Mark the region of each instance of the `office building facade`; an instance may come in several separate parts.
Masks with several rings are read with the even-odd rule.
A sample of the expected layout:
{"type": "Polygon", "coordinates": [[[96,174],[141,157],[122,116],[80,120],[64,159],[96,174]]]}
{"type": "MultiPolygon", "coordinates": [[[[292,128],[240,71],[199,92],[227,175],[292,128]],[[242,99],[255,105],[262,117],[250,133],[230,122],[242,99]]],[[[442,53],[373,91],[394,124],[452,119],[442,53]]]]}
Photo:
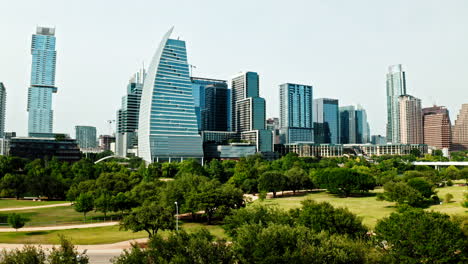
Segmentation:
{"type": "Polygon", "coordinates": [[[116,155],[125,157],[131,155],[136,155],[138,144],[138,137],[137,133],[138,129],[139,113],[142,89],[143,89],[143,83],[146,73],[145,69],[141,69],[131,77],[127,86],[127,91],[126,95],[122,97],[121,107],[117,112],[117,119],[116,126],[117,124],[116,143],[116,155]]]}
{"type": "Polygon", "coordinates": [[[314,117],[314,139],[315,143],[321,143],[340,144],[340,122],[339,103],[337,99],[323,98],[314,99],[313,115],[314,117]]]}
{"type": "Polygon", "coordinates": [[[5,133],[5,127],[6,109],[6,89],[3,83],[1,81],[0,84],[0,138],[3,138],[5,133]]]}
{"type": "Polygon", "coordinates": [[[202,139],[198,133],[198,126],[194,106],[194,99],[192,93],[192,85],[189,74],[189,68],[187,60],[186,44],[183,40],[169,39],[173,29],[172,27],[164,36],[152,60],[144,82],[140,105],[138,131],[138,156],[147,162],[182,160],[188,158],[203,159],[202,139]]]}
{"type": "Polygon", "coordinates": [[[367,115],[366,110],[359,105],[358,104],[355,115],[356,119],[356,143],[361,144],[369,143],[370,141],[370,127],[367,119],[367,115]]]}
{"type": "Polygon", "coordinates": [[[452,142],[453,150],[456,151],[468,150],[468,104],[463,104],[458,114],[453,126],[452,133],[453,137],[452,138],[452,142]]]}
{"type": "Polygon", "coordinates": [[[399,97],[399,104],[400,126],[400,140],[402,144],[423,144],[423,128],[422,117],[421,100],[417,98],[410,95],[404,95],[399,97]]]}
{"type": "Polygon", "coordinates": [[[371,144],[375,145],[379,145],[386,144],[387,142],[386,138],[384,136],[378,135],[372,135],[371,140],[371,144]]]}
{"type": "Polygon", "coordinates": [[[355,107],[353,106],[344,106],[339,108],[340,114],[340,143],[343,144],[351,144],[356,143],[356,114],[355,107]]]}
{"type": "Polygon", "coordinates": [[[75,126],[75,129],[76,141],[80,149],[86,149],[97,148],[97,136],[96,127],[90,126],[75,126]]]}
{"type": "Polygon", "coordinates": [[[442,106],[434,106],[422,109],[423,119],[423,143],[429,146],[439,149],[450,149],[452,140],[451,123],[448,109],[442,106]]]}
{"type": "Polygon", "coordinates": [[[299,84],[286,83],[281,85],[280,86],[280,131],[283,144],[287,144],[299,142],[314,142],[314,134],[313,127],[314,129],[313,116],[313,90],[312,86],[299,84]]]}
{"type": "Polygon", "coordinates": [[[57,92],[57,87],[55,87],[56,55],[55,45],[56,47],[55,28],[37,27],[37,31],[32,37],[32,43],[31,47],[32,61],[30,85],[28,92],[28,102],[27,106],[28,116],[28,133],[52,133],[53,127],[52,94],[57,92]]]}
{"type": "Polygon", "coordinates": [[[387,142],[396,143],[400,143],[400,125],[399,116],[400,118],[399,109],[400,111],[399,102],[399,97],[406,94],[406,77],[405,73],[402,69],[402,64],[394,65],[389,67],[389,71],[387,74],[386,88],[387,100],[387,124],[386,128],[387,132],[387,142]]]}

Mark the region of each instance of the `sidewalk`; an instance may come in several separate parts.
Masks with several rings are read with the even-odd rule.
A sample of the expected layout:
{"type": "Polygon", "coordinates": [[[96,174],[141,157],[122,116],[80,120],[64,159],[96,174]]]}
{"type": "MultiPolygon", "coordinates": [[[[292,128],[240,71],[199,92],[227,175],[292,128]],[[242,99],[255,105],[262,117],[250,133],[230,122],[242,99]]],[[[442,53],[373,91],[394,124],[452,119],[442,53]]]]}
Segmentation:
{"type": "Polygon", "coordinates": [[[67,206],[71,206],[71,203],[60,203],[62,204],[57,204],[47,205],[37,206],[21,207],[5,208],[1,208],[0,211],[11,211],[24,210],[39,209],[43,208],[58,207],[67,206]]]}
{"type": "MultiPolygon", "coordinates": [[[[120,223],[118,222],[103,222],[105,223],[84,224],[71,225],[55,226],[35,227],[27,227],[19,229],[18,228],[18,232],[23,232],[42,231],[58,230],[73,229],[89,228],[96,227],[101,227],[118,225],[120,223]]],[[[16,230],[12,228],[0,228],[0,232],[16,232],[16,230]]]]}

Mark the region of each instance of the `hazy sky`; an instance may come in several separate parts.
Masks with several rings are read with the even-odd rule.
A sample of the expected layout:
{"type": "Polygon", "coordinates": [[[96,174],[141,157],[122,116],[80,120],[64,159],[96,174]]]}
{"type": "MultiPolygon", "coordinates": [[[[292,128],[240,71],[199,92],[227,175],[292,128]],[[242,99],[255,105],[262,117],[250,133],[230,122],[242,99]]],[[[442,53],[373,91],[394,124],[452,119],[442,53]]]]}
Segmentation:
{"type": "Polygon", "coordinates": [[[352,0],[321,0],[290,1],[258,0],[214,1],[104,0],[0,0],[0,82],[4,82],[7,90],[6,130],[27,135],[27,94],[30,77],[31,57],[30,51],[31,37],[37,25],[56,26],[57,60],[56,83],[59,89],[54,96],[54,131],[74,134],[74,125],[96,125],[99,134],[110,133],[106,120],[115,119],[130,76],[140,68],[143,63],[147,65],[163,35],[171,26],[175,26],[174,36],[187,41],[189,63],[195,65],[194,76],[225,79],[240,71],[257,71],[260,75],[260,93],[267,101],[267,117],[279,116],[278,85],[287,81],[314,85],[314,97],[338,98],[341,105],[360,104],[367,110],[372,134],[384,134],[386,117],[385,75],[390,64],[403,64],[406,73],[408,93],[422,99],[425,107],[434,103],[447,106],[451,112],[453,122],[462,104],[468,102],[468,0],[352,0]]]}

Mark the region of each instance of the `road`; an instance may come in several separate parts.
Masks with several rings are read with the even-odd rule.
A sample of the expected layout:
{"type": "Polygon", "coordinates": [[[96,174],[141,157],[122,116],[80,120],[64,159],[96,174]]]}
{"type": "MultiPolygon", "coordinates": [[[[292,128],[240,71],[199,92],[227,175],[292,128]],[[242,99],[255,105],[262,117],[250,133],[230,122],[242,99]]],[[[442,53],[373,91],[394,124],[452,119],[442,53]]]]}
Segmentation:
{"type": "MultiPolygon", "coordinates": [[[[118,225],[120,223],[118,222],[104,222],[100,223],[86,224],[66,225],[60,226],[61,225],[55,226],[31,227],[27,227],[19,229],[19,231],[23,232],[44,231],[56,230],[75,229],[86,228],[97,227],[101,227],[118,225]]],[[[0,232],[16,232],[16,230],[12,228],[0,228],[0,232]]]]}
{"type": "Polygon", "coordinates": [[[45,208],[56,207],[71,206],[71,203],[60,203],[62,204],[57,204],[45,205],[39,206],[21,207],[5,208],[1,208],[0,211],[9,211],[26,210],[36,209],[45,208]]]}
{"type": "MultiPolygon", "coordinates": [[[[117,257],[122,253],[124,249],[130,249],[132,243],[139,243],[146,242],[148,239],[135,239],[111,244],[89,245],[75,245],[79,253],[83,252],[84,250],[88,251],[85,253],[89,256],[91,264],[108,264],[113,257],[117,257]]],[[[22,248],[25,244],[8,244],[0,243],[0,249],[13,250],[11,249],[22,248]]],[[[56,247],[58,245],[40,245],[44,249],[50,249],[55,246],[56,247]]]]}

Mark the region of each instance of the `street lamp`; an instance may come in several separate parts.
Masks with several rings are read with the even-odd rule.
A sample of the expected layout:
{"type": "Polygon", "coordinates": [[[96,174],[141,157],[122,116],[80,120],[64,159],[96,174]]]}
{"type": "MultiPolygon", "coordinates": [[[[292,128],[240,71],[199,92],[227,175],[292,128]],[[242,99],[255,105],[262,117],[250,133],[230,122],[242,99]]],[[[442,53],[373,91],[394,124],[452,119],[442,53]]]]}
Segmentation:
{"type": "Polygon", "coordinates": [[[178,231],[178,205],[177,200],[175,203],[174,201],[176,208],[176,231],[178,231]]]}

